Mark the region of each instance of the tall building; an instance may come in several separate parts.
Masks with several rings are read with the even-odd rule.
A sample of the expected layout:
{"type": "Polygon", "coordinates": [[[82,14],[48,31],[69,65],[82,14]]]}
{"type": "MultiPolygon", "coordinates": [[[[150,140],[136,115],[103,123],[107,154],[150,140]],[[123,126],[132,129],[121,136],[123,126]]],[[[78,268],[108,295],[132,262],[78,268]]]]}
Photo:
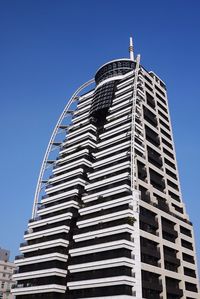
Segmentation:
{"type": "Polygon", "coordinates": [[[16,263],[19,268],[18,273],[14,276],[19,284],[12,290],[17,299],[78,299],[82,298],[89,299],[129,299],[133,298],[162,299],[199,299],[199,293],[193,228],[185,209],[181,194],[165,84],[154,72],[146,70],[141,64],[139,55],[134,59],[132,39],[130,45],[130,58],[113,60],[100,67],[95,74],[95,78],[82,85],[68,102],[52,134],[41,168],[34,201],[32,218],[24,235],[26,242],[20,245],[21,256],[16,257],[16,263]],[[58,139],[62,132],[65,136],[64,140],[58,139]]]}
{"type": "Polygon", "coordinates": [[[11,293],[11,288],[14,283],[13,278],[12,280],[13,273],[16,267],[14,263],[9,261],[10,252],[8,250],[0,248],[0,299],[13,299],[14,297],[11,293]]]}

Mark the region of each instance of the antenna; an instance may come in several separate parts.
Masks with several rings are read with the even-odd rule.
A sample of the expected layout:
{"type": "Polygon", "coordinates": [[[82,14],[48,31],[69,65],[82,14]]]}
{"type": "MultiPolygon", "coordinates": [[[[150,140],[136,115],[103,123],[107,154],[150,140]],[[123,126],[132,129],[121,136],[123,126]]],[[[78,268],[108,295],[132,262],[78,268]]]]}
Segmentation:
{"type": "Polygon", "coordinates": [[[133,39],[134,38],[130,37],[130,43],[129,47],[130,59],[133,60],[134,60],[134,52],[133,43],[133,39]]]}

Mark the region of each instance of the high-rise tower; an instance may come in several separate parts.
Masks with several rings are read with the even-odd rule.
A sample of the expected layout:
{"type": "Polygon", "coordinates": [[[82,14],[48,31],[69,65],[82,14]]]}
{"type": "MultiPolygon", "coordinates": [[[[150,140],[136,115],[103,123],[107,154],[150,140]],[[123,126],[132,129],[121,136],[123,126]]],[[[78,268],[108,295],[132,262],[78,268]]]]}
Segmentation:
{"type": "Polygon", "coordinates": [[[20,267],[14,278],[18,282],[13,291],[17,299],[77,299],[81,298],[90,299],[112,298],[119,299],[143,298],[152,299],[199,299],[199,293],[193,229],[185,210],[181,195],[165,85],[163,81],[154,73],[145,69],[140,63],[140,56],[134,57],[132,39],[130,45],[130,59],[121,59],[110,61],[98,69],[95,78],[86,83],[77,90],[67,104],[54,130],[45,154],[40,173],[33,206],[33,214],[24,237],[26,242],[21,244],[20,249],[23,255],[16,257],[16,264],[20,267]],[[88,90],[83,93],[84,87],[88,90]],[[63,132],[65,139],[61,138],[63,132]]]}

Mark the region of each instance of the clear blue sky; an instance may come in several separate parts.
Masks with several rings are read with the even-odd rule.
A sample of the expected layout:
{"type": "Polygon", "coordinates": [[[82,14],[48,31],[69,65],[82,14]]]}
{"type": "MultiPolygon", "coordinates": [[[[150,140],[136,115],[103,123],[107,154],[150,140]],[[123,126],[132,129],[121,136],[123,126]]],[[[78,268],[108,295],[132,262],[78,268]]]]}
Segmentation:
{"type": "Polygon", "coordinates": [[[69,0],[0,0],[0,85],[1,115],[0,119],[1,135],[1,159],[0,226],[0,246],[10,249],[13,256],[17,254],[19,243],[23,241],[23,232],[31,215],[32,204],[36,182],[44,152],[54,126],[67,101],[76,88],[93,76],[97,68],[109,60],[128,56],[128,37],[133,34],[136,52],[141,54],[143,64],[147,69],[155,71],[167,84],[174,135],[183,194],[187,209],[195,228],[198,252],[200,248],[200,194],[199,190],[200,182],[200,156],[199,152],[200,146],[199,134],[200,126],[200,89],[199,84],[200,54],[200,0],[168,0],[164,1],[156,0],[122,0],[69,0]]]}

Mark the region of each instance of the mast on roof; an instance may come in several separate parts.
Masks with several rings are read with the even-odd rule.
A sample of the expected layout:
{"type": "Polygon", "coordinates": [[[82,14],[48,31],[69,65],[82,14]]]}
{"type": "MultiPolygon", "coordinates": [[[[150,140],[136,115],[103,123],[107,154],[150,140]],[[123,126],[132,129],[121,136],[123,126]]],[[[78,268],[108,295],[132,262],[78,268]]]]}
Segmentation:
{"type": "Polygon", "coordinates": [[[129,47],[130,59],[133,60],[134,60],[134,52],[133,43],[133,39],[134,38],[130,37],[130,43],[129,47]]]}

